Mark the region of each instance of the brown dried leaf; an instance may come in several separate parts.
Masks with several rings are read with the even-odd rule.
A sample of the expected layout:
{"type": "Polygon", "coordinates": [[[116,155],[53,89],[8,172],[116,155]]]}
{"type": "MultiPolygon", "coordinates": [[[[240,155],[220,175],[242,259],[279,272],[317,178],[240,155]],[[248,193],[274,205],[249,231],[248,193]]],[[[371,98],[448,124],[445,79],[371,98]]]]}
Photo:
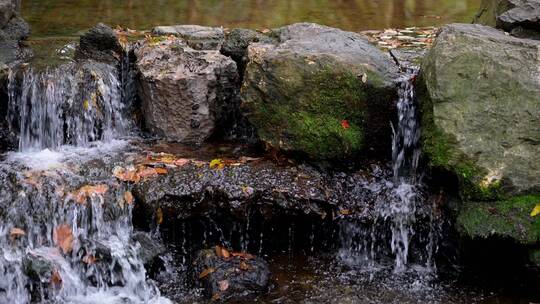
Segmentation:
{"type": "Polygon", "coordinates": [[[66,224],[64,224],[57,227],[56,228],[54,232],[54,241],[57,246],[61,248],[64,254],[71,252],[73,248],[73,240],[74,240],[71,227],[66,224]]]}
{"type": "Polygon", "coordinates": [[[20,228],[18,228],[14,227],[10,229],[10,235],[12,238],[21,237],[19,236],[24,236],[26,234],[24,230],[20,228]]]}
{"type": "Polygon", "coordinates": [[[253,255],[248,253],[234,252],[231,255],[234,257],[239,257],[248,260],[254,259],[256,257],[253,255]]]}
{"type": "Polygon", "coordinates": [[[156,211],[156,221],[158,225],[161,225],[163,222],[163,212],[161,208],[158,208],[156,211]]]}
{"type": "Polygon", "coordinates": [[[95,195],[101,195],[105,194],[108,190],[110,188],[106,185],[102,184],[101,185],[97,185],[93,186],[87,185],[82,187],[78,190],[75,193],[75,201],[80,204],[85,204],[88,198],[95,195]]]}
{"type": "Polygon", "coordinates": [[[90,254],[89,254],[85,256],[84,256],[82,260],[85,264],[90,265],[92,265],[96,263],[97,259],[96,257],[90,254]]]}
{"type": "Polygon", "coordinates": [[[199,279],[202,279],[215,272],[215,269],[213,268],[208,268],[206,269],[199,274],[199,279]]]}
{"type": "Polygon", "coordinates": [[[134,200],[134,199],[133,195],[131,191],[126,191],[124,194],[124,201],[129,205],[133,204],[134,200]]]}
{"type": "Polygon", "coordinates": [[[242,270],[246,271],[250,269],[250,267],[245,261],[241,261],[240,263],[240,267],[238,267],[242,270]]]}

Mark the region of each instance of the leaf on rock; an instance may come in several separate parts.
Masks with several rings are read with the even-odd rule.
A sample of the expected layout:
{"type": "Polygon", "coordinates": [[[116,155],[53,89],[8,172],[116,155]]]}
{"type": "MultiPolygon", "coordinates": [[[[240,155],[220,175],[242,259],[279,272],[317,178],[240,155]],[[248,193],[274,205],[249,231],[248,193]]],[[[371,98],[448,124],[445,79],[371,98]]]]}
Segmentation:
{"type": "Polygon", "coordinates": [[[209,167],[212,169],[222,169],[226,166],[225,165],[222,160],[223,159],[214,159],[210,162],[209,167]]]}
{"type": "Polygon", "coordinates": [[[156,221],[158,225],[161,225],[163,222],[163,212],[161,208],[161,207],[156,210],[156,221]]]}
{"type": "Polygon", "coordinates": [[[93,186],[87,185],[82,187],[78,190],[76,191],[75,196],[75,201],[80,204],[85,204],[88,198],[92,196],[105,194],[108,190],[110,188],[106,185],[102,184],[101,185],[97,185],[93,186]]]}
{"type": "Polygon", "coordinates": [[[535,217],[539,215],[540,213],[540,203],[538,203],[533,209],[530,215],[531,217],[535,217]]]}
{"type": "Polygon", "coordinates": [[[73,248],[73,240],[74,240],[71,227],[67,224],[63,224],[55,228],[54,235],[54,241],[57,246],[62,250],[64,254],[71,252],[73,248]]]}
{"type": "Polygon", "coordinates": [[[215,248],[216,254],[218,257],[228,259],[231,255],[229,251],[225,248],[220,246],[216,246],[215,248]]]}
{"type": "Polygon", "coordinates": [[[365,73],[364,72],[361,76],[361,80],[364,84],[367,83],[367,74],[365,73]]]}
{"type": "Polygon", "coordinates": [[[247,271],[251,268],[250,267],[245,261],[241,261],[240,263],[240,267],[238,267],[242,270],[247,271]]]}
{"type": "Polygon", "coordinates": [[[13,239],[14,238],[26,235],[25,231],[23,229],[14,227],[10,229],[10,235],[13,239]]]}
{"type": "Polygon", "coordinates": [[[215,272],[215,269],[210,267],[211,268],[208,268],[201,272],[198,277],[200,278],[198,279],[202,279],[215,272]]]}
{"type": "Polygon", "coordinates": [[[219,289],[222,291],[226,291],[229,287],[229,281],[227,280],[221,280],[223,281],[219,281],[219,289]]]}
{"type": "Polygon", "coordinates": [[[231,255],[234,257],[239,257],[243,259],[250,260],[255,258],[255,256],[251,254],[242,252],[233,252],[231,255]]]}
{"type": "Polygon", "coordinates": [[[90,265],[92,265],[96,263],[97,259],[96,257],[90,254],[88,254],[84,256],[82,260],[85,264],[90,265]]]}
{"type": "Polygon", "coordinates": [[[131,191],[126,191],[124,194],[124,201],[129,205],[133,204],[134,200],[134,199],[133,195],[131,191]]]}

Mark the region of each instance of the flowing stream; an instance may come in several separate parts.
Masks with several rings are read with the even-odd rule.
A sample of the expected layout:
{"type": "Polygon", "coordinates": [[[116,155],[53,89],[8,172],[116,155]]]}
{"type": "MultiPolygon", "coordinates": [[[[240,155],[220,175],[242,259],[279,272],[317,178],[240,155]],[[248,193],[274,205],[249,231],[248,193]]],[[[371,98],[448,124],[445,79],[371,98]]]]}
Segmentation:
{"type": "Polygon", "coordinates": [[[28,303],[32,302],[57,303],[171,303],[161,296],[158,289],[147,277],[144,262],[140,256],[140,246],[132,225],[132,201],[129,190],[115,182],[106,166],[90,174],[81,174],[82,160],[88,155],[106,158],[118,148],[126,145],[115,139],[129,132],[129,124],[124,117],[125,95],[116,68],[102,64],[90,63],[81,65],[67,64],[51,70],[35,71],[30,68],[11,72],[9,79],[10,116],[13,130],[20,130],[19,152],[8,155],[8,160],[0,164],[0,278],[0,303],[28,303]],[[52,159],[58,160],[54,166],[44,166],[52,159]]]}

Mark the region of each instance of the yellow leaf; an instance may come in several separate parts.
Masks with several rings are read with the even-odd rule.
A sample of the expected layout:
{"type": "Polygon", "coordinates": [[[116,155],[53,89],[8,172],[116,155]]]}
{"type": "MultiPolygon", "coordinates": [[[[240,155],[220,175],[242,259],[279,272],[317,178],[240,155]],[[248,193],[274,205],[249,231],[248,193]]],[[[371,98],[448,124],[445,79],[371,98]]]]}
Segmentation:
{"type": "Polygon", "coordinates": [[[89,108],[89,102],[88,100],[84,100],[83,104],[83,108],[86,110],[90,109],[89,108]]]}
{"type": "Polygon", "coordinates": [[[216,168],[219,169],[223,169],[224,167],[224,165],[221,159],[214,159],[210,162],[209,167],[212,169],[216,168]]]}
{"type": "Polygon", "coordinates": [[[538,216],[540,213],[540,203],[538,203],[534,208],[531,213],[530,216],[533,217],[538,216]]]}
{"type": "Polygon", "coordinates": [[[161,225],[163,222],[163,212],[161,208],[158,208],[156,212],[156,220],[158,225],[161,225]]]}

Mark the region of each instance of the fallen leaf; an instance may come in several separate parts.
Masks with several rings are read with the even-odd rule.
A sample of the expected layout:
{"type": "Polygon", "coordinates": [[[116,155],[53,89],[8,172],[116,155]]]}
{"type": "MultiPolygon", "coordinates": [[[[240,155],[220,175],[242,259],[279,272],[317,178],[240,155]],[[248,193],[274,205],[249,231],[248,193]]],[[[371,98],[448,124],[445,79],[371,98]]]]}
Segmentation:
{"type": "Polygon", "coordinates": [[[85,255],[82,260],[85,264],[90,265],[92,265],[96,263],[97,259],[96,257],[90,254],[86,255],[85,255]]]}
{"type": "Polygon", "coordinates": [[[340,210],[339,213],[342,215],[349,215],[353,213],[351,211],[347,209],[342,209],[344,210],[340,210]]]}
{"type": "Polygon", "coordinates": [[[349,129],[350,127],[349,121],[347,120],[343,120],[342,119],[341,124],[344,129],[349,129]]]}
{"type": "Polygon", "coordinates": [[[231,255],[229,251],[227,249],[220,246],[216,246],[215,248],[216,254],[218,257],[228,259],[231,255]]]}
{"type": "Polygon", "coordinates": [[[227,280],[223,280],[218,282],[219,286],[219,289],[222,291],[226,291],[229,287],[229,281],[227,280]]]}
{"type": "Polygon", "coordinates": [[[531,217],[535,217],[539,215],[540,213],[540,203],[538,203],[533,209],[530,215],[531,217]]]}
{"type": "Polygon", "coordinates": [[[52,273],[50,280],[50,283],[54,285],[61,286],[62,284],[62,279],[58,270],[54,270],[52,273]]]}
{"type": "Polygon", "coordinates": [[[129,205],[133,204],[134,200],[133,193],[132,195],[131,191],[126,191],[124,194],[124,198],[125,202],[129,205]]]}
{"type": "Polygon", "coordinates": [[[57,246],[61,248],[64,254],[71,252],[71,251],[73,247],[73,240],[74,240],[71,227],[66,224],[64,224],[57,227],[56,228],[54,232],[54,241],[57,246]]]}
{"type": "Polygon", "coordinates": [[[208,268],[206,269],[199,274],[199,279],[202,279],[215,272],[215,269],[213,268],[208,268]]]}
{"type": "Polygon", "coordinates": [[[161,208],[158,208],[156,212],[156,221],[158,225],[161,225],[163,222],[163,212],[161,208]]]}
{"type": "Polygon", "coordinates": [[[15,227],[10,229],[10,235],[12,238],[21,237],[19,236],[24,236],[26,234],[24,230],[19,228],[18,228],[15,227]]]}
{"type": "Polygon", "coordinates": [[[254,259],[255,257],[254,255],[247,253],[234,252],[230,254],[234,257],[239,257],[248,260],[254,259]]]}
{"type": "Polygon", "coordinates": [[[167,174],[168,170],[167,172],[167,169],[163,168],[155,168],[156,173],[161,175],[166,174],[167,174]]]}
{"type": "Polygon", "coordinates": [[[361,80],[364,84],[367,83],[367,74],[365,73],[363,73],[361,77],[361,80]]]}
{"type": "Polygon", "coordinates": [[[211,301],[212,301],[214,302],[219,300],[220,299],[220,295],[221,294],[217,293],[213,295],[211,299],[211,301]]]}
{"type": "Polygon", "coordinates": [[[181,167],[189,163],[190,161],[189,159],[179,158],[181,159],[177,159],[174,161],[174,165],[179,166],[177,167],[181,167]]]}
{"type": "Polygon", "coordinates": [[[101,184],[103,185],[97,185],[93,186],[87,185],[82,187],[75,192],[75,201],[80,204],[85,204],[88,198],[95,195],[102,195],[106,193],[108,191],[109,187],[107,185],[101,184]]]}
{"type": "Polygon", "coordinates": [[[225,166],[222,160],[220,159],[214,159],[210,162],[209,167],[212,169],[223,169],[225,166]]]}
{"type": "Polygon", "coordinates": [[[250,269],[249,265],[244,261],[241,261],[240,263],[240,267],[238,267],[242,270],[246,271],[250,269]]]}

